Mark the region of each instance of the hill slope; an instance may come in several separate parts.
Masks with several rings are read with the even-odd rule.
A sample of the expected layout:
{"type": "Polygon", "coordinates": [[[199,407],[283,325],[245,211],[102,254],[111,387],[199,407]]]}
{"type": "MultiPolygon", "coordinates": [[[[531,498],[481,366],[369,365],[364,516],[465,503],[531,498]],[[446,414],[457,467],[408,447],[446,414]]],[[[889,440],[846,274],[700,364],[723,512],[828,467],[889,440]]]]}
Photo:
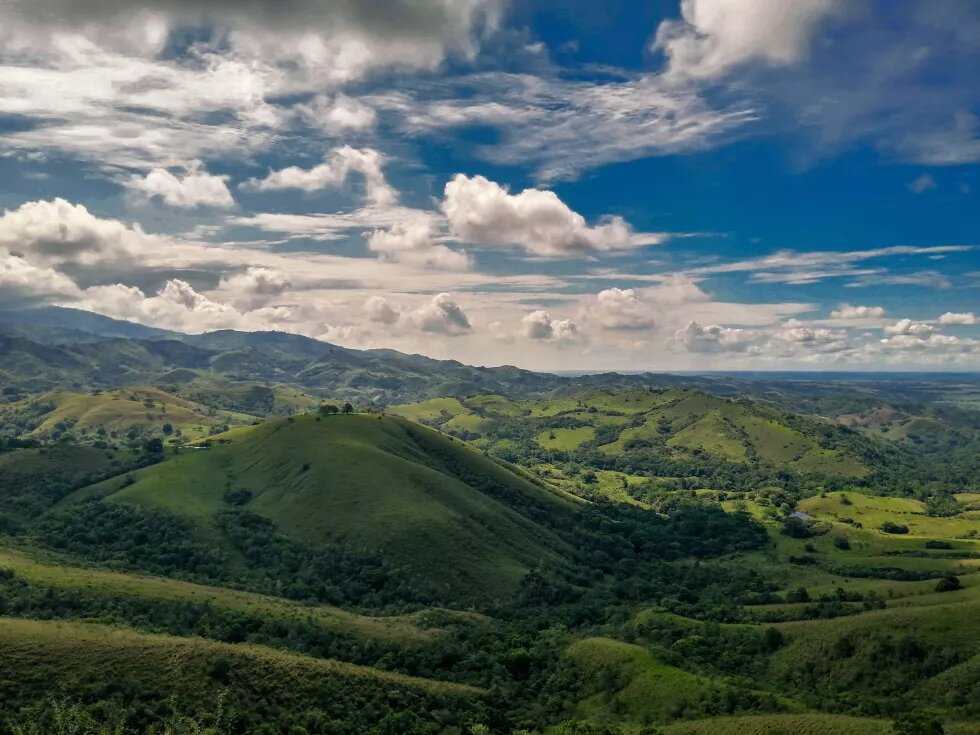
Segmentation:
{"type": "Polygon", "coordinates": [[[0,620],[0,667],[6,673],[1,685],[5,704],[0,718],[16,713],[21,706],[50,697],[70,701],[76,697],[85,700],[111,696],[126,702],[139,692],[142,706],[138,709],[146,723],[159,721],[170,708],[197,715],[222,711],[236,732],[253,732],[264,723],[275,722],[284,733],[289,725],[301,726],[343,717],[353,732],[352,716],[359,716],[358,731],[367,732],[387,716],[409,712],[430,720],[441,708],[459,715],[476,705],[481,693],[468,687],[425,680],[334,661],[315,659],[256,646],[219,644],[192,638],[142,634],[126,629],[87,624],[36,621],[4,618],[0,620]]]}
{"type": "Polygon", "coordinates": [[[284,535],[310,546],[326,541],[379,551],[392,566],[406,569],[452,596],[485,596],[512,592],[529,568],[556,558],[563,544],[535,520],[553,520],[574,510],[574,501],[512,472],[472,449],[434,431],[397,418],[355,415],[318,418],[308,416],[272,421],[222,434],[210,448],[187,452],[124,478],[106,481],[72,496],[75,501],[96,496],[107,502],[154,507],[191,521],[201,534],[215,534],[215,517],[233,507],[270,519],[284,535]]]}

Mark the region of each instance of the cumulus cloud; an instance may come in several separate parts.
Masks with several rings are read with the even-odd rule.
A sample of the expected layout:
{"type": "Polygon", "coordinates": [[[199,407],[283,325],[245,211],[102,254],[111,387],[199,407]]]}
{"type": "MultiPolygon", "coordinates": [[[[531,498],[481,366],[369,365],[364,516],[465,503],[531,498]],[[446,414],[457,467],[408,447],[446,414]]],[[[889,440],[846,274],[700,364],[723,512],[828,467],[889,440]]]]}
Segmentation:
{"type": "Polygon", "coordinates": [[[389,303],[388,300],[381,296],[372,296],[366,300],[364,307],[365,314],[370,321],[377,322],[387,325],[393,325],[398,321],[401,315],[400,311],[389,303]]]}
{"type": "Polygon", "coordinates": [[[296,112],[308,123],[321,129],[327,133],[334,134],[368,129],[374,125],[376,117],[374,109],[360,101],[343,94],[338,94],[332,97],[325,95],[317,95],[309,102],[295,106],[296,112]]]}
{"type": "Polygon", "coordinates": [[[878,319],[882,318],[886,316],[886,311],[883,307],[877,306],[858,306],[847,304],[842,304],[830,313],[832,318],[849,320],[878,319]]]}
{"type": "Polygon", "coordinates": [[[292,284],[287,275],[278,269],[258,266],[249,266],[243,271],[227,274],[221,277],[218,287],[219,291],[228,296],[238,307],[251,310],[268,303],[278,297],[291,288],[292,284]]]}
{"type": "Polygon", "coordinates": [[[774,66],[788,66],[807,57],[813,39],[823,22],[841,10],[844,4],[842,0],[683,0],[681,4],[682,19],[663,21],[657,29],[653,47],[662,51],[669,59],[668,73],[684,78],[705,79],[719,78],[733,68],[748,62],[759,62],[774,66]]]}
{"type": "Polygon", "coordinates": [[[655,321],[650,306],[641,302],[640,297],[634,289],[611,288],[599,292],[591,303],[586,306],[585,314],[590,323],[594,323],[606,329],[617,330],[634,330],[654,327],[655,321]]]}
{"type": "Polygon", "coordinates": [[[0,306],[6,307],[19,306],[59,298],[75,298],[79,293],[79,288],[69,277],[49,267],[37,266],[18,256],[0,253],[0,306]]]}
{"type": "Polygon", "coordinates": [[[793,321],[784,326],[782,330],[776,334],[776,338],[784,342],[809,350],[825,354],[843,351],[849,349],[850,345],[844,333],[840,331],[823,328],[815,328],[793,321]]]}
{"type": "Polygon", "coordinates": [[[190,284],[180,279],[171,279],[153,296],[147,296],[141,289],[121,284],[91,287],[87,289],[76,305],[119,319],[138,322],[190,333],[195,333],[224,328],[247,329],[257,327],[256,323],[249,320],[245,314],[228,304],[213,300],[195,290],[190,284]]]}
{"type": "Polygon", "coordinates": [[[559,343],[568,343],[582,340],[584,336],[579,330],[578,325],[571,319],[560,320],[551,318],[550,314],[544,310],[536,310],[524,316],[521,321],[521,335],[531,340],[549,341],[559,343]]]}
{"type": "Polygon", "coordinates": [[[438,333],[450,336],[460,335],[469,332],[472,328],[469,319],[463,310],[449,293],[439,293],[430,302],[404,315],[404,320],[417,329],[425,332],[438,333]]]}
{"type": "Polygon", "coordinates": [[[263,179],[250,179],[241,185],[242,189],[259,192],[292,189],[310,192],[343,185],[351,173],[361,173],[365,182],[367,200],[377,206],[392,205],[398,197],[387,182],[382,170],[383,157],[378,151],[370,149],[356,149],[349,146],[344,146],[331,151],[322,164],[309,169],[292,166],[276,171],[272,171],[263,179]]]}
{"type": "Polygon", "coordinates": [[[663,235],[637,235],[621,217],[607,217],[597,225],[589,226],[583,216],[573,211],[551,190],[527,189],[518,194],[510,194],[506,188],[482,176],[469,177],[458,173],[446,184],[442,207],[454,234],[464,241],[488,245],[516,245],[538,255],[551,256],[620,249],[663,241],[663,235]]]}
{"type": "Polygon", "coordinates": [[[880,345],[885,349],[900,351],[917,352],[927,353],[931,356],[940,356],[946,354],[955,354],[976,353],[980,352],[980,341],[969,339],[963,339],[953,336],[938,334],[932,334],[928,336],[919,336],[911,334],[899,334],[880,340],[880,345]]]}
{"type": "Polygon", "coordinates": [[[754,332],[742,329],[725,327],[716,324],[705,326],[696,321],[690,321],[685,328],[678,330],[674,333],[674,339],[685,347],[688,351],[699,353],[742,352],[748,351],[757,336],[754,332]]]}
{"type": "Polygon", "coordinates": [[[159,247],[160,243],[158,239],[143,232],[139,225],[129,226],[117,220],[99,218],[90,213],[86,207],[58,198],[50,201],[27,202],[14,210],[5,210],[0,219],[0,248],[5,248],[32,262],[47,264],[77,263],[86,265],[104,261],[129,257],[149,248],[159,247]]]}
{"type": "Polygon", "coordinates": [[[219,208],[229,208],[234,206],[235,202],[227,186],[228,176],[218,176],[207,173],[200,161],[190,163],[183,173],[175,173],[163,168],[155,168],[143,177],[134,175],[124,183],[127,189],[149,199],[159,197],[168,205],[180,208],[212,207],[219,208]]]}
{"type": "Polygon", "coordinates": [[[375,230],[368,235],[368,248],[382,257],[397,262],[405,262],[447,270],[466,270],[469,265],[469,256],[464,252],[454,250],[433,240],[433,224],[431,218],[420,217],[408,221],[398,222],[386,229],[375,230]]]}
{"type": "Polygon", "coordinates": [[[947,325],[968,326],[980,324],[980,319],[972,312],[959,313],[953,312],[947,312],[939,317],[938,322],[941,325],[947,325]]]}
{"type": "Polygon", "coordinates": [[[899,335],[908,336],[918,339],[923,339],[928,337],[934,333],[935,329],[932,325],[926,323],[916,322],[910,319],[906,318],[898,321],[891,325],[886,325],[883,330],[886,335],[893,336],[899,335]]]}

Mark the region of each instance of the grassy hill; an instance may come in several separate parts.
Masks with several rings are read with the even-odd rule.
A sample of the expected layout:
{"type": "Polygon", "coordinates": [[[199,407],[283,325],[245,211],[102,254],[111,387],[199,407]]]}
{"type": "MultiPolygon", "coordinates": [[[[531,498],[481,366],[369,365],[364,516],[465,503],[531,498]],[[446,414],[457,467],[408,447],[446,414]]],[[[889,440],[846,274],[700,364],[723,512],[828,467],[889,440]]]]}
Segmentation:
{"type": "Polygon", "coordinates": [[[431,642],[443,634],[445,625],[478,623],[479,616],[442,610],[381,617],[361,615],[333,606],[305,604],[272,596],[154,576],[117,572],[99,568],[78,566],[62,556],[41,553],[32,549],[0,548],[0,567],[9,577],[25,584],[45,595],[67,594],[77,609],[113,609],[118,617],[129,602],[138,613],[133,617],[150,623],[154,605],[187,606],[206,609],[219,617],[259,619],[276,624],[302,623],[311,625],[327,633],[402,647],[418,647],[431,642]]]}
{"type": "Polygon", "coordinates": [[[505,449],[515,444],[569,452],[597,451],[615,457],[631,456],[641,452],[655,451],[662,456],[680,458],[706,455],[721,461],[745,464],[760,460],[798,472],[840,477],[863,477],[869,470],[858,453],[847,447],[827,442],[823,434],[826,425],[794,417],[761,403],[719,397],[686,389],[662,389],[625,391],[585,390],[560,398],[526,401],[517,401],[496,396],[478,396],[471,398],[438,399],[390,407],[393,412],[432,425],[491,449],[505,449]]]}
{"type": "Polygon", "coordinates": [[[208,435],[213,427],[249,423],[255,420],[255,416],[213,408],[166,392],[154,387],[135,387],[120,390],[79,393],[59,390],[46,392],[19,402],[0,406],[0,422],[22,436],[60,438],[69,432],[82,439],[106,441],[125,440],[128,434],[140,437],[176,437],[184,441],[192,441],[208,435]]]}
{"type": "Polygon", "coordinates": [[[482,692],[469,687],[425,680],[334,661],[321,660],[247,644],[227,645],[191,638],[143,634],[127,629],[91,624],[1,618],[0,623],[0,688],[4,702],[0,725],[24,706],[47,699],[84,702],[112,697],[124,702],[137,694],[140,702],[131,725],[158,723],[174,712],[191,715],[243,733],[274,724],[274,732],[286,732],[290,726],[309,727],[318,732],[330,732],[324,726],[336,719],[342,723],[338,732],[364,732],[399,715],[435,722],[435,713],[444,712],[451,722],[478,708],[482,692]]]}
{"type": "Polygon", "coordinates": [[[214,518],[235,506],[268,519],[286,536],[312,546],[325,540],[379,551],[392,566],[406,569],[450,595],[493,595],[511,593],[528,570],[543,562],[555,560],[563,547],[556,537],[532,520],[572,513],[575,501],[521,476],[464,445],[434,431],[397,418],[357,415],[281,419],[235,430],[216,438],[209,448],[188,451],[122,479],[109,480],[76,493],[70,502],[98,496],[102,503],[122,503],[159,509],[190,522],[202,537],[219,538],[214,518]],[[236,506],[229,505],[229,492],[237,492],[245,501],[236,506]]]}

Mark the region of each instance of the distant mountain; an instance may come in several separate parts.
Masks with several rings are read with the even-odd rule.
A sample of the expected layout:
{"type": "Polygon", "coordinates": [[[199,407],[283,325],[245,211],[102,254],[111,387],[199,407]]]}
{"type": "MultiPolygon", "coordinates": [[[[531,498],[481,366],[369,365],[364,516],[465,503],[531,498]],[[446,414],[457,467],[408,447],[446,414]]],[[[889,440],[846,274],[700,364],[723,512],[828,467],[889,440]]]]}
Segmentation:
{"type": "Polygon", "coordinates": [[[175,332],[114,319],[88,311],[62,307],[49,306],[20,310],[0,310],[0,323],[8,328],[18,328],[26,336],[41,334],[62,334],[66,337],[75,332],[77,339],[86,340],[88,336],[150,339],[171,338],[178,336],[175,332]]]}
{"type": "Polygon", "coordinates": [[[280,383],[300,386],[333,398],[380,403],[417,400],[442,395],[467,395],[502,392],[543,393],[569,384],[571,379],[508,367],[482,368],[389,350],[354,350],[289,333],[222,330],[193,336],[143,327],[76,310],[52,308],[0,313],[0,377],[8,394],[33,393],[56,389],[80,390],[181,382],[175,370],[207,370],[220,378],[236,382],[280,383]]]}

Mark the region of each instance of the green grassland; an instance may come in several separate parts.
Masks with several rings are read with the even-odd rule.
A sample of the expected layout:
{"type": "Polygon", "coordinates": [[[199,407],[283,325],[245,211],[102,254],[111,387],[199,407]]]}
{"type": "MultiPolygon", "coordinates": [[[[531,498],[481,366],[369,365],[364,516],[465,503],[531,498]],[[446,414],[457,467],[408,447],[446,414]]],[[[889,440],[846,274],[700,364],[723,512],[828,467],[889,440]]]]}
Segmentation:
{"type": "Polygon", "coordinates": [[[558,428],[542,432],[535,437],[535,441],[541,446],[548,449],[568,450],[575,450],[582,444],[593,439],[596,431],[591,427],[580,427],[573,429],[558,428]]]}
{"type": "Polygon", "coordinates": [[[826,714],[783,714],[779,715],[722,717],[689,722],[674,723],[664,729],[664,735],[892,735],[894,731],[890,721],[826,714]]]}
{"type": "Polygon", "coordinates": [[[436,426],[449,433],[476,440],[495,451],[506,451],[498,440],[515,441],[514,422],[517,418],[534,431],[525,441],[538,448],[572,453],[593,448],[613,456],[622,456],[657,445],[665,455],[689,456],[703,453],[725,461],[741,463],[759,459],[800,472],[862,478],[868,470],[856,455],[821,446],[814,435],[786,422],[785,415],[762,404],[732,400],[685,389],[623,391],[590,390],[559,398],[522,401],[507,400],[496,396],[438,399],[389,407],[393,413],[436,426]]]}
{"type": "Polygon", "coordinates": [[[877,497],[855,492],[809,497],[798,505],[800,510],[820,520],[832,521],[841,517],[848,517],[863,524],[867,528],[879,529],[886,521],[907,527],[909,536],[942,539],[955,539],[964,537],[972,531],[980,535],[980,511],[967,511],[951,517],[936,517],[927,515],[925,504],[918,500],[907,498],[877,497]],[[846,500],[850,505],[842,503],[842,495],[846,500]]]}
{"type": "Polygon", "coordinates": [[[233,721],[238,713],[250,713],[238,727],[245,730],[266,722],[308,724],[311,716],[327,721],[359,711],[364,718],[365,730],[391,711],[413,711],[425,716],[443,708],[460,714],[473,706],[480,696],[479,690],[459,685],[425,680],[334,661],[315,659],[248,644],[227,645],[191,638],[143,634],[127,629],[91,624],[40,621],[0,618],[0,691],[3,695],[5,716],[14,713],[22,705],[47,698],[95,698],[125,688],[146,692],[149,719],[173,706],[186,713],[215,713],[220,709],[233,721]]]}
{"type": "Polygon", "coordinates": [[[664,722],[681,715],[686,708],[702,700],[720,695],[727,686],[723,683],[685,671],[659,661],[647,648],[606,638],[586,638],[573,644],[567,651],[569,658],[580,666],[581,678],[585,686],[600,689],[586,697],[578,704],[579,714],[584,718],[601,720],[612,712],[616,713],[615,722],[630,721],[635,723],[664,722]]]}
{"type": "Polygon", "coordinates": [[[213,516],[228,507],[224,497],[227,490],[243,490],[251,494],[246,510],[270,518],[283,533],[304,542],[341,541],[379,551],[397,567],[404,567],[453,594],[495,595],[514,590],[529,568],[557,557],[562,547],[555,537],[513,508],[528,505],[547,513],[570,513],[575,503],[558,491],[531,482],[464,445],[435,431],[396,418],[357,415],[273,420],[259,426],[236,429],[217,438],[210,448],[188,451],[131,475],[136,482],[109,480],[73,495],[70,502],[98,496],[107,502],[152,506],[192,521],[201,534],[214,533],[213,516]]]}
{"type": "MultiPolygon", "coordinates": [[[[354,613],[332,606],[304,604],[271,596],[159,577],[75,566],[66,559],[51,555],[39,556],[37,551],[0,549],[0,568],[11,571],[16,578],[44,588],[64,591],[77,595],[91,595],[112,600],[140,600],[185,603],[208,606],[218,611],[247,614],[275,621],[308,621],[323,629],[361,638],[406,646],[418,646],[430,642],[444,631],[439,628],[420,625],[428,615],[426,611],[399,616],[373,617],[354,613]]],[[[438,611],[441,622],[473,623],[479,618],[462,612],[438,611]]]]}
{"type": "Polygon", "coordinates": [[[135,429],[142,435],[161,435],[164,426],[168,425],[186,440],[193,440],[206,436],[212,427],[228,424],[252,423],[254,416],[234,412],[217,410],[152,387],[135,387],[128,389],[90,393],[76,393],[65,391],[50,391],[22,402],[0,407],[0,422],[27,422],[25,435],[39,437],[55,435],[70,431],[78,435],[104,438],[122,436],[135,429]]]}

